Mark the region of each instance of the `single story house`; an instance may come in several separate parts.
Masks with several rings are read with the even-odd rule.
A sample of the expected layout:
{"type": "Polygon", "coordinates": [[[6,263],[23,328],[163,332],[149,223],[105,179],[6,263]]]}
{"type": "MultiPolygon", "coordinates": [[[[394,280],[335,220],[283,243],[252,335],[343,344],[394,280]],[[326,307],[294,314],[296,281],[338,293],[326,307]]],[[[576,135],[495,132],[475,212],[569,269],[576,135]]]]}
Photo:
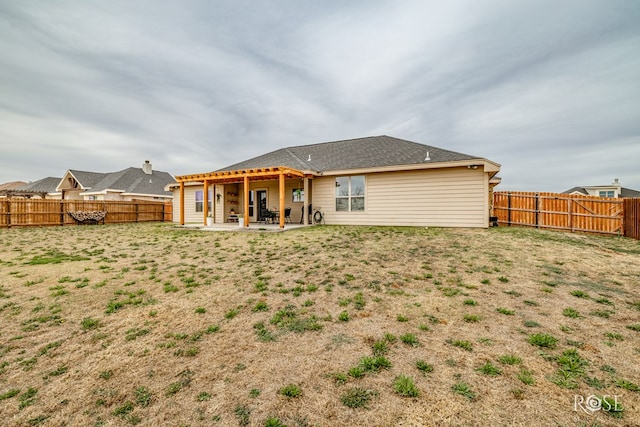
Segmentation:
{"type": "Polygon", "coordinates": [[[163,201],[172,199],[173,194],[164,188],[169,184],[176,181],[168,172],[154,171],[151,164],[147,159],[140,169],[131,167],[117,172],[104,173],[73,170],[68,170],[56,186],[56,191],[60,192],[62,199],[71,200],[114,200],[123,201],[140,200],[163,201]]]}
{"type": "Polygon", "coordinates": [[[606,185],[574,187],[563,192],[565,194],[587,195],[594,196],[612,198],[640,198],[640,191],[622,187],[617,177],[612,184],[606,185]]]}
{"type": "MultiPolygon", "coordinates": [[[[292,222],[308,224],[311,220],[304,212],[322,211],[326,224],[464,227],[489,227],[489,220],[492,188],[501,180],[496,177],[501,165],[481,157],[468,155],[383,135],[284,148],[211,172],[177,176],[177,183],[168,185],[167,189],[174,192],[173,205],[175,223],[205,223],[209,215],[217,224],[236,218],[233,214],[240,214],[243,225],[264,220],[266,210],[289,213],[292,222]]],[[[283,213],[279,218],[280,227],[284,227],[287,219],[283,213]]]]}

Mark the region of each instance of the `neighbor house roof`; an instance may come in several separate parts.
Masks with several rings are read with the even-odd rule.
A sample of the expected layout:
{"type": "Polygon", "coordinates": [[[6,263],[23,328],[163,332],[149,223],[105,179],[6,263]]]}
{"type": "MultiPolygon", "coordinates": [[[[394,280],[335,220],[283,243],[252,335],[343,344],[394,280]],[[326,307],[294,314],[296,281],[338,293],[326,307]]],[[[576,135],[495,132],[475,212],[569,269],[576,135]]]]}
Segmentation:
{"type": "Polygon", "coordinates": [[[85,171],[73,170],[68,170],[76,179],[83,189],[91,189],[95,187],[97,183],[104,179],[107,174],[103,173],[85,171]]]}
{"type": "Polygon", "coordinates": [[[26,184],[28,183],[21,181],[14,181],[12,182],[8,182],[0,184],[0,191],[7,190],[12,190],[17,189],[26,184]]]}
{"type": "Polygon", "coordinates": [[[343,170],[376,168],[405,165],[418,165],[428,163],[450,162],[480,159],[479,157],[455,152],[384,135],[322,143],[284,148],[223,168],[218,171],[226,171],[277,166],[283,166],[305,171],[321,172],[343,170]]]}
{"type": "Polygon", "coordinates": [[[47,177],[42,179],[28,183],[19,188],[20,191],[35,192],[39,192],[54,193],[59,192],[56,188],[62,178],[52,177],[47,177]]]}
{"type": "Polygon", "coordinates": [[[568,194],[579,193],[584,195],[588,195],[588,193],[586,189],[582,187],[574,187],[572,188],[562,192],[564,194],[568,194]]]}
{"type": "MultiPolygon", "coordinates": [[[[78,182],[83,190],[83,194],[94,194],[103,193],[107,191],[114,191],[134,195],[172,196],[171,192],[165,191],[164,187],[169,184],[176,181],[169,173],[154,170],[149,173],[145,173],[143,169],[131,167],[120,171],[108,173],[101,173],[73,170],[68,171],[78,182]]],[[[62,184],[61,180],[58,180],[58,184],[62,184]]]]}
{"type": "Polygon", "coordinates": [[[624,198],[640,198],[640,191],[635,190],[623,187],[621,187],[621,189],[620,196],[624,198]]]}
{"type": "Polygon", "coordinates": [[[57,178],[50,177],[28,183],[22,182],[16,182],[11,186],[2,186],[5,188],[0,188],[0,195],[8,197],[15,196],[29,198],[33,196],[38,196],[45,198],[47,194],[51,195],[57,192],[56,187],[61,178],[57,178]],[[23,185],[16,185],[19,183],[23,185]]]}

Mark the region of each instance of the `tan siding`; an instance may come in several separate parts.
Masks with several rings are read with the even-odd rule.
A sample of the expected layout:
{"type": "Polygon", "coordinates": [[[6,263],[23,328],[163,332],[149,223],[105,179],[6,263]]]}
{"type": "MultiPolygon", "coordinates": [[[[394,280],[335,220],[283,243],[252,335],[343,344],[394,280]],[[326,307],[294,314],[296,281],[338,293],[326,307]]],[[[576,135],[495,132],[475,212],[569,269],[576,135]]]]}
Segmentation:
{"type": "MultiPolygon", "coordinates": [[[[189,186],[185,188],[184,198],[185,200],[185,217],[184,219],[185,223],[204,223],[203,212],[195,212],[195,190],[203,190],[203,186],[189,186]]],[[[175,213],[173,217],[173,222],[180,222],[180,192],[178,187],[174,192],[173,207],[175,213]]]]}
{"type": "Polygon", "coordinates": [[[466,168],[447,169],[370,174],[366,176],[366,199],[365,212],[335,212],[334,177],[323,177],[314,179],[314,207],[320,207],[328,224],[434,226],[459,227],[486,227],[488,223],[487,175],[481,170],[470,170],[466,168]]]}

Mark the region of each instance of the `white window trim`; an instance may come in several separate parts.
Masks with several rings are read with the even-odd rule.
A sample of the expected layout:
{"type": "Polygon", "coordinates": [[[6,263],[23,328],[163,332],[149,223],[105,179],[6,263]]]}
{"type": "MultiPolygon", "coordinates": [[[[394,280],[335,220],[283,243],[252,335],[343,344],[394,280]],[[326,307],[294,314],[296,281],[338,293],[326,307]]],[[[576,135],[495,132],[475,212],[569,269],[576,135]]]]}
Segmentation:
{"type": "Polygon", "coordinates": [[[347,178],[349,187],[347,196],[339,196],[334,194],[334,208],[337,213],[365,213],[367,210],[367,179],[366,175],[362,174],[363,175],[357,175],[339,176],[334,179],[334,184],[336,179],[341,178],[347,178]],[[364,194],[362,195],[355,196],[351,194],[352,177],[358,177],[362,176],[364,181],[364,194]],[[357,197],[361,197],[364,199],[363,204],[363,210],[352,210],[352,199],[357,197]],[[347,199],[348,210],[339,211],[337,210],[335,202],[338,199],[347,199]]]}

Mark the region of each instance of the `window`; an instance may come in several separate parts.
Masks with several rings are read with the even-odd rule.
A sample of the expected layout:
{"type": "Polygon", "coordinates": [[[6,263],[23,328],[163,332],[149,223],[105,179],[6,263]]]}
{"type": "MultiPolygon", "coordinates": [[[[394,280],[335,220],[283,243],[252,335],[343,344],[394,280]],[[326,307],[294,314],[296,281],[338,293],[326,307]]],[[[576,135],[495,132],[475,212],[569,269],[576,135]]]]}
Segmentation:
{"type": "MultiPolygon", "coordinates": [[[[204,191],[202,190],[197,190],[195,193],[195,212],[203,212],[204,195],[204,191]]],[[[213,193],[212,189],[209,190],[208,201],[208,212],[212,212],[213,210],[213,193]]]]}
{"type": "Polygon", "coordinates": [[[304,190],[299,188],[297,188],[292,190],[292,202],[304,202],[304,190]]]}
{"type": "Polygon", "coordinates": [[[599,191],[599,197],[606,197],[613,198],[615,197],[615,193],[613,190],[610,190],[606,191],[599,191]]]}
{"type": "Polygon", "coordinates": [[[336,188],[336,211],[364,211],[365,201],[365,177],[361,174],[360,176],[340,177],[336,178],[335,184],[336,188]]]}

